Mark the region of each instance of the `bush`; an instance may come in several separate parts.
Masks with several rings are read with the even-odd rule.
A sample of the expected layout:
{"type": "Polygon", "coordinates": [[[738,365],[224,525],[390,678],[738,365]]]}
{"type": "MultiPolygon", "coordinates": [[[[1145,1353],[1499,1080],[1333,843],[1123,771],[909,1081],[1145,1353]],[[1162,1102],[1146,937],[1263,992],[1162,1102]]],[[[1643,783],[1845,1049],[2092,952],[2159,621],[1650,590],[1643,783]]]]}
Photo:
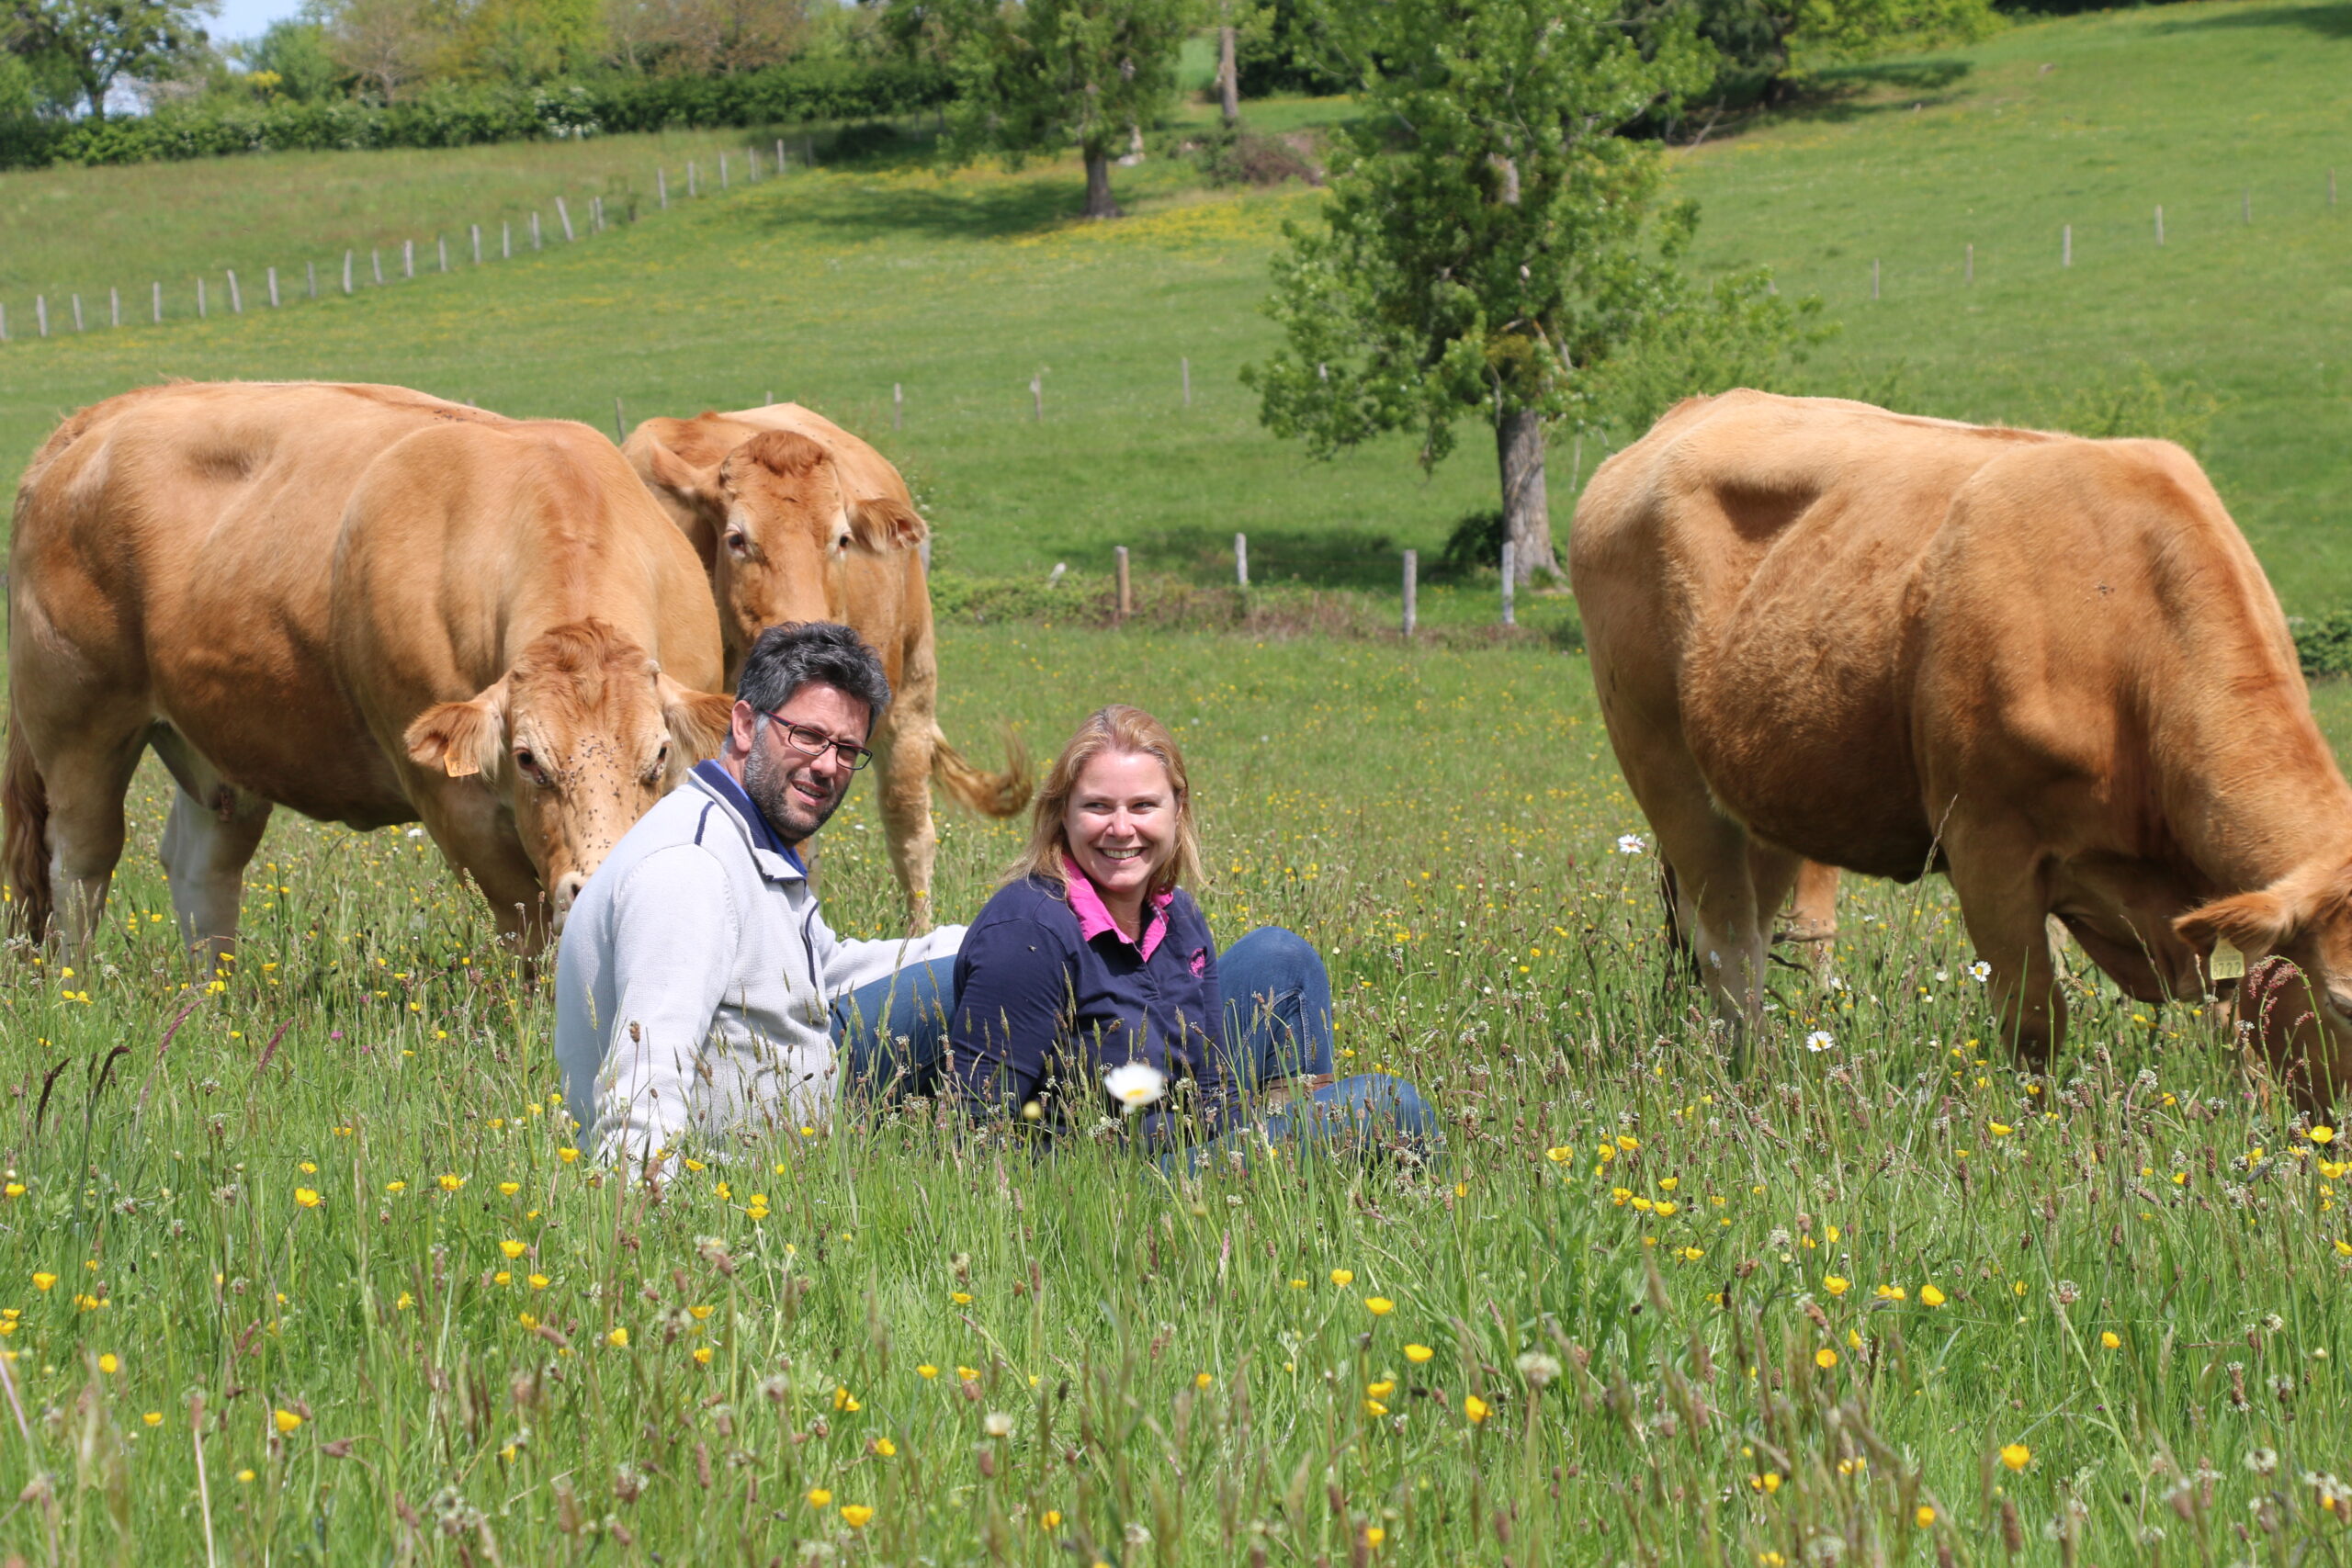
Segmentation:
{"type": "Polygon", "coordinates": [[[2293,617],[2289,621],[2303,673],[2310,679],[2352,674],[2352,610],[2337,609],[2312,618],[2293,617]]]}
{"type": "Polygon", "coordinates": [[[604,133],[767,125],[827,120],[870,120],[945,104],[953,89],[944,71],[915,62],[820,57],[722,78],[608,77],[529,87],[437,84],[414,99],[386,106],[349,100],[259,102],[223,95],[161,107],[150,114],[105,121],[50,121],[0,109],[0,168],[176,160],[250,152],[437,148],[529,140],[563,140],[604,133]]]}
{"type": "Polygon", "coordinates": [[[1196,161],[1210,183],[1222,186],[1271,186],[1295,179],[1315,186],[1322,184],[1322,170],[1292,139],[1261,134],[1240,128],[1220,127],[1200,144],[1196,161]]]}

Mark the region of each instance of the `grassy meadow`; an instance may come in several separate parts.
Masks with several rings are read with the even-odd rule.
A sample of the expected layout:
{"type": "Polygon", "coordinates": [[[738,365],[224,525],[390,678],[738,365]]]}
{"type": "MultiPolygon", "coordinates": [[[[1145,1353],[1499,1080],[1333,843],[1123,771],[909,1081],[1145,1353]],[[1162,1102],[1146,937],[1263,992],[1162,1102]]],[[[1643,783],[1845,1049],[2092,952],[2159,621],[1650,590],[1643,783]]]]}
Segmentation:
{"type": "MultiPolygon", "coordinates": [[[[0,1543],[27,1561],[1299,1562],[2332,1561],[2346,1531],[2346,1170],[2191,1009],[2140,1010],[2077,984],[2075,1046],[2045,1080],[2000,1061],[1943,888],[1860,890],[1827,984],[1786,971],[1769,1028],[1736,1059],[1666,975],[1653,880],[1577,659],[1521,646],[1463,656],[1379,645],[992,627],[953,635],[946,718],[965,737],[1005,717],[1047,743],[1111,688],[1169,716],[1191,749],[1215,873],[1205,907],[1223,939],[1271,920],[1309,935],[1332,960],[1343,1066],[1408,1074],[1444,1107],[1450,1147],[1441,1168],[1273,1160],[1175,1183],[1080,1139],[1051,1155],[939,1129],[921,1107],[684,1159],[657,1190],[593,1169],[559,1121],[547,998],[495,956],[489,923],[422,841],[281,821],[257,863],[243,960],[218,983],[183,969],[149,853],[164,801],[152,769],[95,974],[25,957],[11,989],[6,1197],[0,1200],[0,1543]]],[[[893,907],[876,821],[863,797],[829,832],[827,900],[845,930],[882,932],[893,907]]],[[[943,852],[942,907],[973,908],[1015,845],[1012,828],[956,821],[943,852]]],[[[2352,702],[2327,693],[2330,734],[2352,735],[2352,702]]]]}
{"type": "MultiPolygon", "coordinates": [[[[1191,752],[1214,876],[1202,899],[1222,941],[1270,921],[1307,935],[1331,963],[1343,1066],[1412,1077],[1447,1121],[1442,1164],[1272,1159],[1173,1180],[1082,1138],[1046,1156],[904,1108],[682,1156],[655,1185],[594,1168],[560,1120],[548,988],[519,971],[425,840],[277,820],[250,874],[243,953],[220,976],[188,971],[154,862],[166,777],[148,764],[106,930],[89,964],[11,947],[0,1024],[0,1562],[1307,1564],[2338,1563],[2352,1549],[2348,1157],[2195,1007],[2138,1008],[2077,974],[2071,1046],[2043,1078],[2003,1060],[1946,887],[1849,884],[1828,972],[1779,970],[1767,1026],[1736,1049],[1668,970],[1646,831],[1616,775],[1582,660],[1537,637],[1479,647],[957,619],[943,634],[944,721],[978,759],[1001,722],[1045,753],[1101,701],[1135,700],[1170,720],[1191,752]]],[[[1311,189],[1213,190],[1170,156],[1116,174],[1127,220],[1080,225],[1074,164],[941,172],[910,157],[800,170],[541,253],[268,311],[258,269],[491,220],[553,195],[624,192],[749,137],[709,136],[0,175],[0,461],[14,470],[65,410],[165,376],[371,378],[591,423],[791,397],[826,410],[900,461],[937,524],[941,580],[1102,574],[1122,542],[1151,582],[1218,582],[1242,529],[1258,581],[1393,594],[1398,548],[1431,555],[1495,484],[1483,442],[1425,479],[1396,443],[1318,466],[1260,431],[1237,370],[1269,347],[1264,263],[1311,189]],[[246,312],[26,342],[30,290],[137,283],[167,266],[239,268],[246,312]]],[[[2324,205],[2328,168],[2352,175],[2352,6],[2239,0],[2023,26],[1969,51],[1858,71],[1826,106],[1721,130],[1675,158],[1710,268],[1764,259],[1844,324],[1804,383],[1943,414],[2162,429],[2195,438],[2292,611],[2346,604],[2347,211],[2324,205]]],[[[826,834],[824,893],[838,929],[884,935],[898,908],[868,792],[826,834]]],[[[1016,846],[1015,827],[944,818],[939,908],[975,910],[1016,846]]],[[[1487,617],[1490,587],[1425,587],[1430,620],[1487,617]]],[[[2315,694],[2330,740],[2352,743],[2352,687],[2315,694]]],[[[1261,125],[1311,129],[1347,106],[1259,106],[1261,125]]],[[[1577,450],[1561,444],[1552,490],[1565,527],[1577,450]]]]}

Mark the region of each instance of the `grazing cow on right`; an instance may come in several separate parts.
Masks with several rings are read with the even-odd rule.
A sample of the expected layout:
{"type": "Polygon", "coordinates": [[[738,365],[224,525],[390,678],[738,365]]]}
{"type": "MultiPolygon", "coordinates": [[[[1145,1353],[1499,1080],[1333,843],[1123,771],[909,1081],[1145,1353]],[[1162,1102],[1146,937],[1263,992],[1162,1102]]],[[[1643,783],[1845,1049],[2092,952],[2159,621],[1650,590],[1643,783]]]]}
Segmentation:
{"type": "Polygon", "coordinates": [[[2028,1062],[2044,1064],[2065,1027],[2045,921],[2053,915],[2128,994],[2145,1001],[2205,993],[2215,974],[2277,953],[2307,976],[2318,1029],[2303,1033],[2312,1097],[2352,1079],[2352,792],[2317,729],[2285,618],[2252,552],[2194,459],[2164,441],[2099,440],[1907,417],[1860,403],[1738,391],[1682,403],[1597,472],[1575,517],[1569,559],[1604,716],[1622,767],[1675,875],[1678,922],[1723,1008],[1744,1020],[1758,1010],[1770,919],[1805,860],[1907,882],[1932,868],[1949,874],[2008,1034],[2028,1062]]]}

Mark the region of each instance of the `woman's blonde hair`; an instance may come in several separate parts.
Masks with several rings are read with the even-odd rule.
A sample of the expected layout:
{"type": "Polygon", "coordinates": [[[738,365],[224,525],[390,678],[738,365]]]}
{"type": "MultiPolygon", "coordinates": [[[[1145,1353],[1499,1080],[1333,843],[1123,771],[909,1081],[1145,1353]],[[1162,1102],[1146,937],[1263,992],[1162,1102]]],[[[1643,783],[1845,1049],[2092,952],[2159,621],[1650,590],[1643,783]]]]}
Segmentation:
{"type": "Polygon", "coordinates": [[[1080,776],[1094,758],[1110,753],[1152,756],[1163,765],[1170,783],[1175,818],[1171,853],[1154,873],[1147,891],[1153,897],[1181,884],[1198,888],[1205,879],[1187,772],[1181,749],[1168,728],[1138,707],[1114,704],[1089,715],[1056,760],[1034,798],[1032,834],[1027,847],[1005,875],[1007,884],[1035,875],[1067,887],[1069,875],[1063,819],[1080,776]]]}

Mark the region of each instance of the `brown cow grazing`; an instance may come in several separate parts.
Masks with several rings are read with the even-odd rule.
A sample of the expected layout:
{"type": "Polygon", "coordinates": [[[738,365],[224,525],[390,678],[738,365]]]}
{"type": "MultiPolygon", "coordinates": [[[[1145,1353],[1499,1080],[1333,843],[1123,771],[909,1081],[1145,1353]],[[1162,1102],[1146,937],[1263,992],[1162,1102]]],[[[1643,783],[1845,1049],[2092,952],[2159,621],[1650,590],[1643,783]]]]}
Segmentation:
{"type": "Polygon", "coordinates": [[[606,441],[578,423],[514,421],[401,389],[351,384],[178,384],[125,394],[72,415],[41,447],[18,489],[11,548],[6,850],[18,920],[45,935],[56,901],[70,944],[89,942],[124,843],[123,797],[143,749],[152,744],[179,784],[162,849],[183,934],[217,951],[233,940],[246,865],[275,805],[364,829],[421,818],[452,863],[481,887],[509,938],[533,948],[620,835],[725,732],[718,628],[694,557],[606,441]]]}
{"type": "Polygon", "coordinates": [[[788,403],[685,420],[656,417],[639,425],[623,448],[632,465],[700,556],[718,603],[730,682],[760,631],[786,622],[830,620],[851,625],[881,654],[895,698],[873,743],[879,759],[878,796],[892,863],[917,931],[931,924],[929,898],[936,845],[929,793],[934,779],[967,807],[995,818],[1015,816],[1027,803],[1031,785],[1017,747],[1005,773],[978,771],[947,743],[937,723],[938,671],[926,573],[918,548],[927,532],[902,477],[874,447],[805,408],[788,403]]]}
{"type": "Polygon", "coordinates": [[[2285,620],[2252,553],[2194,459],[2166,442],[2102,441],[1906,417],[1859,403],[1736,392],[1682,403],[1597,472],[1574,521],[1570,562],[1604,716],[1622,767],[1677,876],[1679,922],[1723,1006],[1744,1018],[1758,1010],[1767,923],[1806,859],[1898,880],[1945,870],[2009,1032],[2029,1061],[2042,1063],[2064,1029],[2046,920],[2052,914],[2123,990],[2145,1001],[2203,993],[2217,938],[2252,960],[2279,953],[2311,975],[2333,1038],[2352,1020],[2352,794],[2317,729],[2285,620]]]}

